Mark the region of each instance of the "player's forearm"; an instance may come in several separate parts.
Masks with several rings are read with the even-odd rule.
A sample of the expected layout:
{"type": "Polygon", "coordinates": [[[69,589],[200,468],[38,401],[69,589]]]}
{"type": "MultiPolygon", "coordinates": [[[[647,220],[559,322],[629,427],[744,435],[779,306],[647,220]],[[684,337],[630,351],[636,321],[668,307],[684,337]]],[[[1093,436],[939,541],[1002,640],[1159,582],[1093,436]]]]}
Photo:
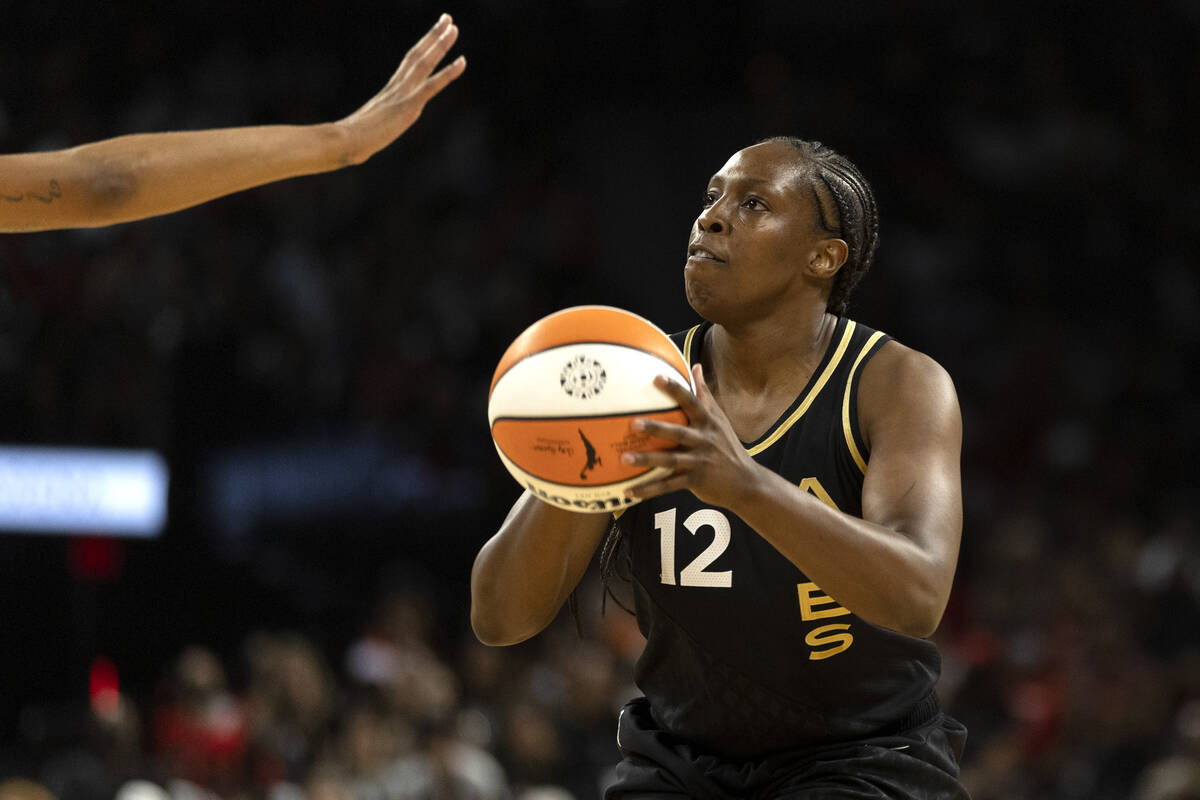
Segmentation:
{"type": "Polygon", "coordinates": [[[949,594],[945,567],[906,533],[846,514],[826,504],[765,468],[747,491],[734,511],[832,598],[868,622],[913,636],[926,637],[937,628],[949,594]]]}
{"type": "Polygon", "coordinates": [[[506,645],[518,643],[537,634],[552,622],[585,571],[598,544],[607,529],[607,518],[578,514],[551,507],[525,494],[514,508],[497,533],[480,550],[471,573],[471,620],[473,629],[480,641],[490,645],[506,645]]]}
{"type": "Polygon", "coordinates": [[[231,193],[291,177],[327,171],[350,162],[346,138],[333,124],[306,126],[267,126],[129,135],[77,147],[62,153],[59,165],[47,163],[47,179],[56,179],[61,196],[60,219],[48,221],[47,227],[86,227],[130,221],[187,208],[231,193]],[[61,177],[51,176],[55,166],[61,166],[61,177]]]}

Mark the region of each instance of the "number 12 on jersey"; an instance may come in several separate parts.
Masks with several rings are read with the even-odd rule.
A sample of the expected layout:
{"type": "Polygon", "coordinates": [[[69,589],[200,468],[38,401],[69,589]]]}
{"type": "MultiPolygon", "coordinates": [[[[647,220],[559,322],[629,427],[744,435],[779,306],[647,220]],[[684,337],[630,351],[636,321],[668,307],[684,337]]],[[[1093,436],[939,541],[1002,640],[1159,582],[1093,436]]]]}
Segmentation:
{"type": "MultiPolygon", "coordinates": [[[[661,581],[664,585],[709,588],[732,588],[732,570],[717,571],[708,569],[727,549],[731,541],[731,526],[727,516],[714,509],[700,509],[689,515],[682,525],[691,535],[698,535],[702,529],[711,528],[713,539],[706,548],[677,573],[675,565],[677,520],[677,508],[671,508],[654,514],[654,525],[660,536],[661,581]]],[[[811,649],[808,658],[812,660],[824,660],[847,650],[855,640],[848,623],[825,623],[807,631],[804,641],[811,649]]],[[[811,582],[797,584],[801,619],[806,623],[850,615],[849,611],[811,582]]]]}
{"type": "Polygon", "coordinates": [[[660,533],[661,581],[664,585],[712,588],[732,588],[732,570],[710,571],[706,569],[721,556],[731,542],[731,526],[724,514],[714,509],[701,509],[694,512],[684,520],[683,527],[694,536],[702,529],[711,528],[714,536],[708,547],[682,569],[676,577],[675,564],[676,528],[677,508],[673,508],[654,514],[655,529],[660,533]]]}

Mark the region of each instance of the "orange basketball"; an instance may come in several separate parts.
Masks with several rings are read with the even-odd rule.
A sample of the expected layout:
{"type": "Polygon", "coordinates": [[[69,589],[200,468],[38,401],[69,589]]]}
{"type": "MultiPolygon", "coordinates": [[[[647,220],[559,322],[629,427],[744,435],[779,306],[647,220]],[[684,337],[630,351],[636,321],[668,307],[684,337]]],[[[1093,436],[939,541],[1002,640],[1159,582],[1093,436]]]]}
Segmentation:
{"type": "Polygon", "coordinates": [[[620,461],[623,452],[659,449],[673,446],[673,442],[632,430],[630,423],[639,415],[686,425],[686,415],[666,393],[653,386],[654,377],[661,374],[693,389],[689,368],[678,348],[658,326],[635,314],[614,307],[592,305],[568,308],[546,316],[526,329],[507,349],[496,368],[489,393],[488,416],[492,437],[502,462],[522,487],[549,504],[576,511],[599,513],[616,511],[637,502],[622,495],[626,488],[664,473],[664,469],[629,466],[620,461]]]}

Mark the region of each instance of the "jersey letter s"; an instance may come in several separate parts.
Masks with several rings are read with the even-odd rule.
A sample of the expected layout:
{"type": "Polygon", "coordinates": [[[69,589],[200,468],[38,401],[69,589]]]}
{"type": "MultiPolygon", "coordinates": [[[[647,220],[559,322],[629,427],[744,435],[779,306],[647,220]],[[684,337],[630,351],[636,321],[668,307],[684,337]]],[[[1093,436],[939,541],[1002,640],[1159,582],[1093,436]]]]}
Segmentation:
{"type": "Polygon", "coordinates": [[[814,648],[809,654],[809,660],[822,660],[838,654],[849,648],[853,642],[853,635],[849,632],[850,624],[834,624],[817,627],[809,631],[805,638],[805,643],[814,648]],[[826,646],[829,649],[818,649],[826,646]]]}
{"type": "MultiPolygon", "coordinates": [[[[822,660],[838,654],[849,648],[854,640],[848,623],[834,623],[820,626],[809,630],[805,637],[805,643],[814,649],[809,654],[809,660],[822,660]]],[[[849,610],[839,605],[834,599],[823,592],[818,585],[812,582],[797,584],[802,619],[807,622],[852,614],[849,610]]]]}

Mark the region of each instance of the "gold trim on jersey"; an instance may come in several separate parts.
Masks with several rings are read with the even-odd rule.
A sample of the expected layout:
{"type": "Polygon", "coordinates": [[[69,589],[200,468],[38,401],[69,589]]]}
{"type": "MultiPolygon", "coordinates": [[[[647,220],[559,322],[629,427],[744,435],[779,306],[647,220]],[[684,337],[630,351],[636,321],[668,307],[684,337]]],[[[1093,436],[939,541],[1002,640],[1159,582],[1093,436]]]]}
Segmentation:
{"type": "Polygon", "coordinates": [[[690,366],[692,362],[691,348],[694,337],[697,332],[702,326],[702,324],[697,324],[687,332],[684,342],[683,351],[685,362],[690,366]]]}
{"type": "Polygon", "coordinates": [[[747,449],[747,453],[752,456],[756,455],[769,447],[785,434],[803,415],[815,400],[839,364],[847,348],[857,324],[853,320],[848,320],[841,339],[832,357],[817,381],[808,392],[801,403],[791,415],[783,422],[765,439],[753,447],[747,449]]]}
{"type": "Polygon", "coordinates": [[[851,456],[861,472],[865,475],[866,463],[855,442],[850,421],[850,398],[855,374],[861,362],[877,341],[886,334],[876,331],[867,341],[861,349],[851,368],[847,379],[842,406],[842,420],[845,439],[851,456]]]}
{"type": "MultiPolygon", "coordinates": [[[[794,412],[784,421],[765,439],[757,445],[747,449],[748,454],[753,456],[763,451],[785,434],[803,415],[812,404],[839,364],[858,324],[848,319],[843,334],[832,357],[817,381],[794,412]]],[[[683,352],[687,364],[692,364],[692,346],[695,335],[703,325],[699,324],[689,330],[685,336],[683,352]]],[[[868,345],[876,340],[876,336],[883,335],[878,333],[869,340],[868,345]]],[[[866,351],[865,347],[859,355],[860,361],[866,351]]],[[[852,454],[857,452],[852,445],[852,454]]]]}

